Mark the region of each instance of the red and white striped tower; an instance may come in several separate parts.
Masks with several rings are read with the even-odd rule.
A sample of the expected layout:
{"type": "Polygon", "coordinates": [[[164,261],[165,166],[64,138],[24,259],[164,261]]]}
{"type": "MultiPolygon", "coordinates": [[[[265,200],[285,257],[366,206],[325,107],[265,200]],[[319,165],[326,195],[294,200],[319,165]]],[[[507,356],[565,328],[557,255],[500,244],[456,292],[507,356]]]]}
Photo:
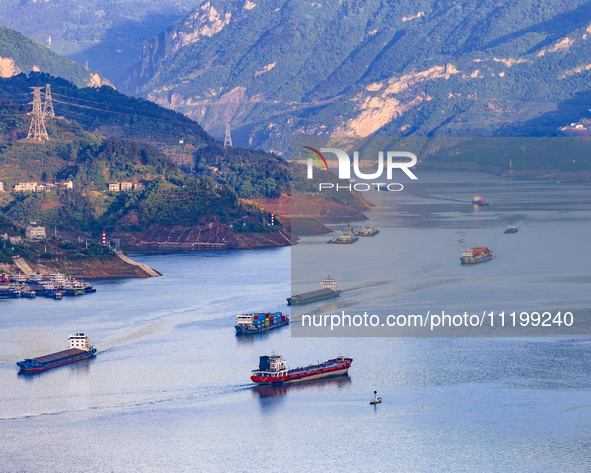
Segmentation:
{"type": "Polygon", "coordinates": [[[102,237],[102,242],[103,246],[106,246],[106,230],[103,230],[102,237]]]}

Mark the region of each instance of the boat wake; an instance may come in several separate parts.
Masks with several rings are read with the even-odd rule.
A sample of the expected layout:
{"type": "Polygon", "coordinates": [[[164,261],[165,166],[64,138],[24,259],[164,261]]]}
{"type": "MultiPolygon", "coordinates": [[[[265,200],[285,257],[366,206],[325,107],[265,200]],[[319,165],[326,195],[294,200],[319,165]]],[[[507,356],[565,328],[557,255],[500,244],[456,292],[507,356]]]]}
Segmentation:
{"type": "Polygon", "coordinates": [[[148,399],[137,401],[88,406],[74,408],[40,412],[19,414],[10,416],[0,416],[0,422],[7,421],[14,421],[51,416],[57,416],[77,412],[97,411],[108,410],[116,410],[121,409],[125,410],[157,405],[172,402],[204,402],[209,400],[213,397],[236,394],[240,392],[252,390],[253,384],[239,384],[223,387],[211,388],[198,393],[195,392],[180,394],[159,399],[148,399]]]}

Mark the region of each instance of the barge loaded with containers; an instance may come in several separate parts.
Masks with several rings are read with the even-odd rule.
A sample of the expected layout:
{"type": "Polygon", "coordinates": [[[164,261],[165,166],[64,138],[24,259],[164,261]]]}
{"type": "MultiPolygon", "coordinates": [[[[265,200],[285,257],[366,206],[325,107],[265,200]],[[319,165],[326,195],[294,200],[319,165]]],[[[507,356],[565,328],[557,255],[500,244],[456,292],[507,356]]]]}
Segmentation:
{"type": "Polygon", "coordinates": [[[462,253],[460,258],[461,264],[473,264],[489,260],[493,257],[492,251],[486,247],[481,248],[475,248],[462,250],[462,253]]]}
{"type": "Polygon", "coordinates": [[[301,294],[295,295],[287,299],[288,305],[302,305],[340,296],[341,291],[338,290],[338,286],[335,280],[329,276],[321,283],[322,289],[301,294]]]}
{"type": "Polygon", "coordinates": [[[311,380],[346,375],[354,359],[341,356],[319,364],[306,366],[293,369],[286,369],[284,359],[279,355],[273,355],[267,356],[260,356],[259,368],[252,371],[251,380],[259,385],[266,385],[277,386],[311,380]]]}
{"type": "Polygon", "coordinates": [[[94,346],[90,344],[90,338],[83,333],[77,333],[69,337],[69,349],[51,354],[31,359],[26,359],[17,363],[21,372],[30,373],[41,372],[46,370],[82,360],[94,356],[98,350],[94,346]]]}
{"type": "Polygon", "coordinates": [[[279,312],[275,313],[261,313],[241,314],[237,315],[237,323],[235,327],[237,334],[245,334],[262,332],[285,325],[289,324],[289,317],[279,312]]]}

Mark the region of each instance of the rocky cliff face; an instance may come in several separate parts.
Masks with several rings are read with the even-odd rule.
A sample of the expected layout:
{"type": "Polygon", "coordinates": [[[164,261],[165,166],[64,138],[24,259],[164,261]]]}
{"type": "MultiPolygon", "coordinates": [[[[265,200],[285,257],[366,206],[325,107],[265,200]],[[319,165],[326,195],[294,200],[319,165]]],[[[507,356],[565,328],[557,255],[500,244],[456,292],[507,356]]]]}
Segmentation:
{"type": "MultiPolygon", "coordinates": [[[[230,2],[211,0],[196,8],[192,14],[144,44],[141,65],[126,77],[124,89],[195,118],[210,132],[221,137],[227,122],[232,124],[237,142],[286,152],[291,134],[355,136],[368,136],[372,134],[489,135],[507,131],[506,123],[528,123],[587,90],[591,73],[591,5],[582,1],[569,2],[556,0],[533,6],[524,0],[498,5],[486,5],[473,1],[384,2],[380,0],[352,1],[335,3],[241,0],[230,2]]],[[[577,121],[583,117],[559,117],[555,129],[564,124],[559,120],[577,121]]],[[[529,134],[537,133],[532,123],[529,134]]]]}

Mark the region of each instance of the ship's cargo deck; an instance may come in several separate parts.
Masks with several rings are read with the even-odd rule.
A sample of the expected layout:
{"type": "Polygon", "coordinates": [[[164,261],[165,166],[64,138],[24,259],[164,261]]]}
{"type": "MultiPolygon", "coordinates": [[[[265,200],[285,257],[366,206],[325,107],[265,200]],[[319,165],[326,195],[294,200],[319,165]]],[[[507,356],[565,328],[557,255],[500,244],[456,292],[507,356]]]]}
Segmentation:
{"type": "Polygon", "coordinates": [[[331,289],[321,289],[309,292],[295,295],[288,299],[292,303],[300,304],[302,303],[313,302],[317,300],[321,300],[326,298],[335,297],[339,295],[341,291],[335,291],[331,289]]]}
{"type": "Polygon", "coordinates": [[[303,367],[299,367],[288,371],[288,376],[297,376],[303,374],[309,374],[315,372],[337,367],[344,368],[347,363],[341,363],[330,361],[319,364],[303,367]]]}
{"type": "Polygon", "coordinates": [[[71,348],[66,350],[43,356],[35,358],[33,362],[41,364],[52,363],[67,359],[72,357],[86,353],[86,351],[75,348],[71,348]]]}

